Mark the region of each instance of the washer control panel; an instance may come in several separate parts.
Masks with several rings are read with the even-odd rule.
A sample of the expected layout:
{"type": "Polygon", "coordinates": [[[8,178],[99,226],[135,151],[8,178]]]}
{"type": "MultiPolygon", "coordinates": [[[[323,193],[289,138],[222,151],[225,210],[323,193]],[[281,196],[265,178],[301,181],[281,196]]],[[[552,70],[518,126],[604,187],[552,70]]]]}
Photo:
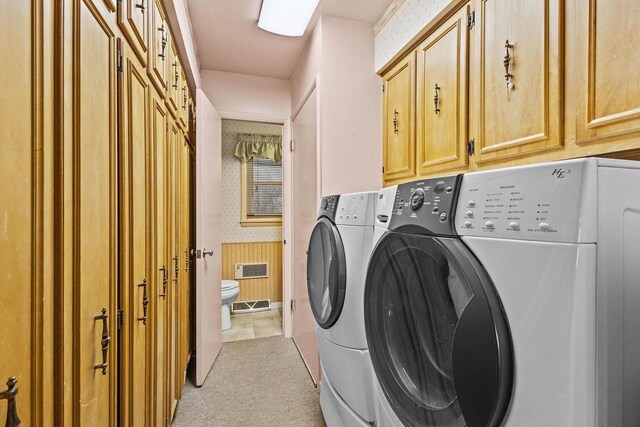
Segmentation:
{"type": "Polygon", "coordinates": [[[378,192],[361,192],[341,195],[338,202],[334,222],[338,225],[349,225],[360,226],[369,225],[373,226],[374,222],[376,203],[378,196],[378,192]]]}
{"type": "Polygon", "coordinates": [[[462,175],[430,179],[426,179],[398,185],[395,198],[389,229],[396,229],[407,228],[407,231],[418,233],[441,235],[455,235],[452,219],[455,213],[458,190],[462,175]]]}
{"type": "Polygon", "coordinates": [[[329,196],[326,196],[321,199],[319,212],[318,215],[318,219],[322,217],[328,217],[331,221],[335,221],[335,216],[338,204],[339,198],[340,200],[340,195],[333,195],[329,196]]]}
{"type": "Polygon", "coordinates": [[[459,235],[509,238],[531,240],[578,242],[585,238],[590,239],[585,233],[591,223],[595,224],[595,199],[597,166],[587,160],[576,160],[466,174],[462,180],[455,223],[456,229],[459,235]]]}

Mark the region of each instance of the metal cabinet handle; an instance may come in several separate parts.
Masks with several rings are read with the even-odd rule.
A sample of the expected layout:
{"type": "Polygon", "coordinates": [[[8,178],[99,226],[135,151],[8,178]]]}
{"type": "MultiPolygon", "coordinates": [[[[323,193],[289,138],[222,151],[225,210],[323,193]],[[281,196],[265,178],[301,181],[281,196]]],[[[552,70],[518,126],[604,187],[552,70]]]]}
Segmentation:
{"type": "Polygon", "coordinates": [[[190,257],[190,253],[189,249],[185,249],[185,272],[188,272],[189,270],[190,264],[191,262],[190,257]]]}
{"type": "Polygon", "coordinates": [[[167,273],[167,269],[165,265],[164,265],[158,270],[163,272],[163,277],[162,284],[163,288],[162,293],[158,296],[162,296],[163,300],[166,298],[166,289],[168,280],[167,273]]]}
{"type": "Polygon", "coordinates": [[[203,258],[208,255],[209,256],[213,256],[214,252],[213,250],[208,250],[205,248],[203,248],[202,255],[203,253],[203,258]]]}
{"type": "Polygon", "coordinates": [[[176,89],[178,89],[178,81],[179,77],[178,68],[178,63],[176,60],[173,65],[175,71],[174,72],[174,77],[175,81],[173,85],[172,86],[176,89]]]}
{"type": "Polygon", "coordinates": [[[15,398],[18,393],[18,388],[16,387],[17,381],[16,376],[11,376],[6,383],[8,388],[0,393],[0,400],[7,400],[7,414],[5,427],[16,427],[20,425],[21,421],[18,416],[15,398]]]}
{"type": "Polygon", "coordinates": [[[187,98],[187,93],[186,86],[183,86],[182,90],[183,92],[183,102],[182,109],[185,110],[186,110],[187,98]]]}
{"type": "Polygon", "coordinates": [[[165,49],[168,42],[167,34],[164,27],[164,22],[161,27],[158,28],[158,31],[162,32],[162,36],[161,40],[162,52],[158,55],[164,62],[165,58],[165,49]]]}
{"type": "Polygon", "coordinates": [[[135,5],[136,8],[140,9],[143,14],[145,13],[145,7],[144,0],[141,0],[141,3],[135,5]]]}
{"type": "Polygon", "coordinates": [[[394,109],[394,115],[393,122],[394,134],[397,134],[398,132],[398,114],[397,110],[394,109]]]}
{"type": "Polygon", "coordinates": [[[441,88],[439,87],[437,83],[435,84],[435,88],[434,99],[433,97],[434,102],[435,110],[434,109],[436,115],[440,112],[439,103],[440,98],[439,97],[439,92],[441,88]]]}
{"type": "Polygon", "coordinates": [[[145,277],[142,282],[138,284],[138,287],[143,287],[143,298],[142,302],[143,308],[143,317],[139,317],[137,321],[142,321],[144,325],[146,325],[147,317],[147,309],[149,302],[149,300],[147,290],[147,281],[145,277]]]}
{"type": "Polygon", "coordinates": [[[510,72],[510,68],[512,59],[509,49],[513,49],[514,45],[510,44],[508,39],[507,39],[504,46],[505,48],[505,55],[503,60],[503,64],[505,68],[505,74],[504,76],[506,83],[507,96],[509,96],[509,92],[513,87],[512,80],[513,76],[510,72]]]}
{"type": "Polygon", "coordinates": [[[101,315],[94,316],[94,320],[102,320],[103,324],[103,329],[101,342],[102,352],[102,356],[103,362],[100,364],[95,364],[93,369],[101,369],[103,375],[106,375],[107,371],[108,364],[107,359],[108,354],[109,346],[111,339],[108,328],[108,318],[107,309],[103,307],[101,311],[101,315]]]}
{"type": "Polygon", "coordinates": [[[177,255],[172,258],[175,264],[174,271],[174,278],[171,280],[174,282],[178,282],[179,270],[178,256],[177,255]]]}

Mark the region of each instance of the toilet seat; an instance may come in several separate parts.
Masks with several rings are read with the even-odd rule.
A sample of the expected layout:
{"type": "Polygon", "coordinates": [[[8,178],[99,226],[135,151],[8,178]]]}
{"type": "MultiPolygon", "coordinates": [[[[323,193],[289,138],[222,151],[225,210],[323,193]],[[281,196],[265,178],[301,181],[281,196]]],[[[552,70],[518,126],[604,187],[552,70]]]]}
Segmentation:
{"type": "Polygon", "coordinates": [[[237,281],[233,280],[222,280],[221,283],[221,288],[223,291],[228,290],[230,290],[239,287],[239,283],[237,281]]]}

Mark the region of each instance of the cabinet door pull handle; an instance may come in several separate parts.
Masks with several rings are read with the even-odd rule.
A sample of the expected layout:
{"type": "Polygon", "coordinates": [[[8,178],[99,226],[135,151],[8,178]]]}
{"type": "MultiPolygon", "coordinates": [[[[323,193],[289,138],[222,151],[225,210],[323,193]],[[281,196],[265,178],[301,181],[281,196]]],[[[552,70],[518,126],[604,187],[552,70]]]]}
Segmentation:
{"type": "Polygon", "coordinates": [[[177,283],[178,282],[179,270],[178,256],[177,255],[172,258],[175,264],[174,271],[174,277],[172,280],[177,283]]]}
{"type": "Polygon", "coordinates": [[[0,393],[0,400],[7,400],[7,406],[6,427],[16,427],[20,425],[21,421],[18,416],[15,398],[19,391],[16,386],[17,382],[16,376],[11,376],[6,383],[8,388],[0,393]]]}
{"type": "Polygon", "coordinates": [[[147,281],[145,277],[142,282],[138,284],[138,287],[143,287],[143,298],[142,302],[143,310],[143,317],[139,317],[138,320],[143,322],[144,325],[146,325],[147,317],[147,309],[149,302],[149,300],[147,290],[147,281]]]}
{"type": "Polygon", "coordinates": [[[189,270],[190,265],[191,261],[190,258],[189,249],[185,249],[185,272],[188,272],[189,270]]]}
{"type": "Polygon", "coordinates": [[[135,7],[141,10],[141,13],[145,14],[145,7],[144,0],[141,0],[141,2],[136,4],[135,7]]]}
{"type": "Polygon", "coordinates": [[[437,116],[440,111],[439,104],[440,97],[439,99],[439,92],[441,88],[439,87],[437,83],[436,82],[434,92],[435,90],[433,101],[434,99],[435,113],[437,116]]]}
{"type": "Polygon", "coordinates": [[[504,46],[505,48],[505,55],[503,60],[503,64],[505,68],[505,74],[504,76],[506,83],[507,96],[509,96],[510,90],[514,87],[512,82],[513,74],[510,73],[510,68],[513,57],[511,55],[509,49],[513,49],[514,45],[510,44],[508,39],[507,39],[504,46]]]}
{"type": "Polygon", "coordinates": [[[160,54],[158,55],[164,62],[165,58],[165,49],[168,42],[167,34],[164,27],[164,22],[161,27],[157,29],[162,33],[161,40],[161,44],[162,50],[160,54]]]}
{"type": "Polygon", "coordinates": [[[101,315],[94,316],[94,320],[102,320],[103,324],[103,329],[101,343],[102,352],[102,356],[103,362],[100,364],[95,364],[93,369],[101,369],[103,375],[106,375],[107,371],[108,364],[107,359],[109,347],[111,339],[108,328],[108,318],[107,309],[103,307],[101,311],[101,315]]]}
{"type": "Polygon", "coordinates": [[[397,110],[394,109],[393,123],[394,133],[395,134],[399,133],[398,132],[398,114],[397,110]]]}
{"type": "Polygon", "coordinates": [[[162,271],[163,275],[162,284],[163,288],[162,293],[158,296],[162,296],[163,300],[166,298],[166,289],[168,280],[167,273],[167,269],[165,265],[163,265],[158,271],[162,271]]]}

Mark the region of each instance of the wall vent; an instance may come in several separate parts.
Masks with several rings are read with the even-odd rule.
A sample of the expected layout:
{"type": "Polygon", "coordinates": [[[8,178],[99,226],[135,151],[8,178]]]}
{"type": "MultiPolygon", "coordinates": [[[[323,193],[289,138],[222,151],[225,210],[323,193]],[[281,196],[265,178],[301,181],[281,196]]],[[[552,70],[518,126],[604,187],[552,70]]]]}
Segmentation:
{"type": "Polygon", "coordinates": [[[235,279],[263,278],[268,277],[268,263],[264,262],[259,263],[235,263],[235,279]]]}

